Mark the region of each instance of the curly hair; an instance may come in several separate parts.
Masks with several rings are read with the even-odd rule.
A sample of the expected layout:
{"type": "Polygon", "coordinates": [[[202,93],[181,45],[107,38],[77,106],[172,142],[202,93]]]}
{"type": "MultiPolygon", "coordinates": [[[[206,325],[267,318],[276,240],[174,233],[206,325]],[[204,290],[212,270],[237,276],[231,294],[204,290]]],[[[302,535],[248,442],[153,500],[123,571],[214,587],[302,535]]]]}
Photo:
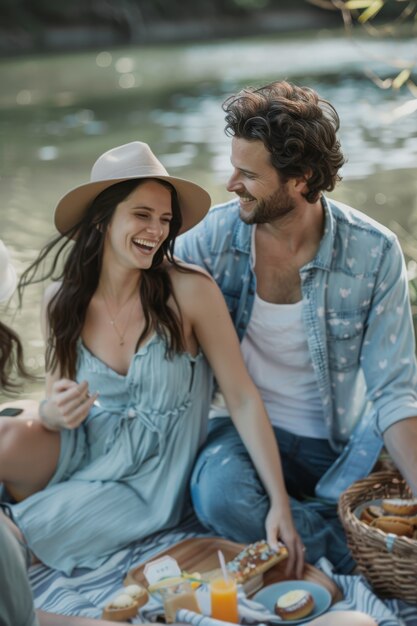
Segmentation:
{"type": "MultiPolygon", "coordinates": [[[[18,287],[19,298],[21,303],[24,287],[50,278],[61,282],[61,286],[48,304],[47,311],[49,326],[49,335],[46,352],[46,369],[53,372],[57,367],[62,374],[74,379],[76,370],[76,343],[81,334],[90,301],[97,287],[101,270],[105,233],[118,204],[128,197],[133,190],[153,178],[129,180],[115,184],[99,194],[88,208],[80,221],[67,232],[56,237],[42,249],[38,257],[22,274],[18,287]],[[57,246],[56,251],[49,268],[42,276],[38,276],[42,263],[57,246]]],[[[151,268],[143,273],[138,289],[145,317],[145,326],[136,344],[136,349],[152,327],[165,340],[168,356],[184,350],[181,316],[168,272],[164,264],[165,260],[182,271],[186,270],[177,265],[173,254],[175,239],[182,226],[182,217],[175,188],[169,182],[159,179],[155,181],[171,192],[172,217],[168,236],[154,256],[151,268]],[[177,310],[173,309],[167,302],[172,295],[177,310]]]]}
{"type": "Polygon", "coordinates": [[[271,155],[271,163],[284,183],[291,178],[307,177],[307,191],[304,196],[308,202],[312,203],[318,200],[322,191],[331,191],[342,177],[337,173],[345,161],[336,133],[339,128],[339,117],[333,106],[327,101],[321,98],[312,88],[300,87],[285,81],[276,81],[260,88],[247,88],[226,99],[223,105],[226,123],[225,131],[227,135],[248,140],[261,140],[271,155]]]}

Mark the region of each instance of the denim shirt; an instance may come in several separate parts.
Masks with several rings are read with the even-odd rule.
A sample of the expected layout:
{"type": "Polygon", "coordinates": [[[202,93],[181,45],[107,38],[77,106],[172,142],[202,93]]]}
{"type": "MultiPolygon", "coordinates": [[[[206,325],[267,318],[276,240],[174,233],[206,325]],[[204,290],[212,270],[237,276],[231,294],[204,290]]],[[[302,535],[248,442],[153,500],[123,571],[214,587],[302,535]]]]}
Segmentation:
{"type": "MultiPolygon", "coordinates": [[[[323,407],[323,413],[330,443],[335,450],[342,451],[358,423],[365,420],[356,430],[362,441],[350,441],[362,468],[357,472],[364,477],[371,470],[382,446],[382,433],[397,421],[417,415],[417,373],[414,336],[405,263],[398,240],[392,232],[365,215],[347,206],[322,197],[325,220],[324,232],[315,258],[300,269],[303,309],[303,321],[312,362],[323,407]]],[[[250,318],[256,290],[256,277],[251,266],[252,226],[247,225],[239,218],[239,202],[235,200],[212,208],[203,221],[178,239],[175,253],[184,260],[204,267],[214,278],[222,291],[240,339],[244,336],[250,318]]]]}

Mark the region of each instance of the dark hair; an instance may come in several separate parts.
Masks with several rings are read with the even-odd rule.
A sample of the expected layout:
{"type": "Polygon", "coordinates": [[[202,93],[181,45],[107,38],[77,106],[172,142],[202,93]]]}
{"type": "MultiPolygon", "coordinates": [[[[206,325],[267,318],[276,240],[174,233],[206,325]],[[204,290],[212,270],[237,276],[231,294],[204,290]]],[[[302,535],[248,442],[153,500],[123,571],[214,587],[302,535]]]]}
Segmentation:
{"type": "Polygon", "coordinates": [[[308,202],[314,202],[319,198],[322,191],[332,191],[340,178],[338,171],[345,161],[336,134],[339,128],[339,117],[333,106],[308,87],[300,87],[285,81],[271,83],[258,89],[248,88],[228,98],[222,105],[226,115],[226,134],[249,140],[261,140],[271,155],[271,162],[283,181],[293,178],[306,176],[308,190],[304,195],[308,202]]]}
{"type": "Polygon", "coordinates": [[[171,192],[172,214],[168,236],[154,256],[151,268],[142,273],[139,290],[145,318],[145,326],[137,342],[136,349],[152,327],[166,341],[168,355],[184,350],[180,311],[174,295],[169,274],[163,266],[164,259],[178,268],[183,269],[174,261],[173,250],[175,239],[182,226],[182,219],[176,190],[168,181],[148,178],[130,180],[117,183],[100,193],[88,208],[80,221],[66,233],[57,237],[44,247],[35,261],[22,275],[17,288],[21,302],[23,287],[49,278],[61,281],[61,286],[48,304],[49,337],[46,352],[46,367],[48,371],[59,368],[62,375],[74,378],[76,369],[76,343],[81,333],[89,303],[97,287],[101,270],[105,233],[118,204],[128,197],[138,186],[153,179],[171,192]],[[56,245],[59,245],[48,271],[39,278],[37,276],[40,266],[56,245]],[[62,271],[57,269],[63,252],[67,252],[62,271]],[[168,304],[168,299],[172,296],[177,306],[176,312],[168,304]],[[72,248],[65,251],[70,243],[72,248]]]}
{"type": "Polygon", "coordinates": [[[12,380],[11,373],[14,368],[20,376],[33,379],[34,377],[28,373],[25,367],[23,359],[23,350],[21,342],[17,334],[11,328],[0,322],[0,389],[7,391],[16,391],[20,384],[12,380]]]}

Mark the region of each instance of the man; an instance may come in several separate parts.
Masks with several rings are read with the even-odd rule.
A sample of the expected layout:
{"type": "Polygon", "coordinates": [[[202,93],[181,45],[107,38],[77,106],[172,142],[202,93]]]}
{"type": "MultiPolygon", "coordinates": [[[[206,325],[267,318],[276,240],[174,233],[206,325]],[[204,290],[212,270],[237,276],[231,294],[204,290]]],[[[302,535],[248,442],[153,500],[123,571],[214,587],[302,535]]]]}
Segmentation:
{"type": "MultiPolygon", "coordinates": [[[[246,89],[225,101],[226,133],[232,136],[231,164],[234,169],[227,188],[239,198],[214,208],[198,226],[179,240],[176,252],[182,258],[207,268],[222,289],[239,336],[247,367],[262,394],[279,446],[295,524],[306,546],[310,563],[325,553],[340,572],[350,572],[353,565],[336,512],[337,496],[351,483],[371,472],[384,442],[396,463],[417,494],[417,375],[412,324],[404,260],[395,235],[365,215],[325,197],[322,192],[334,190],[344,158],[336,135],[340,121],[334,107],[311,89],[277,81],[259,89],[246,89]]],[[[214,532],[238,541],[248,542],[263,537],[263,519],[267,510],[267,499],[224,407],[216,406],[207,443],[197,462],[192,479],[192,499],[199,519],[214,532]]]]}

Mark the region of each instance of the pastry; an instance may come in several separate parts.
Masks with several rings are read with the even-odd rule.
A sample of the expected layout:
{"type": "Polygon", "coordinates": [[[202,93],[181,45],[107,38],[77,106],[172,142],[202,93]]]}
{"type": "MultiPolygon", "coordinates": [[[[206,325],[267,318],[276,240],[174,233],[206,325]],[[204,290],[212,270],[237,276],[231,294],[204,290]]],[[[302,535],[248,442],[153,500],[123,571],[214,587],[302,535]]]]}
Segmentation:
{"type": "Polygon", "coordinates": [[[124,592],[131,596],[136,604],[138,609],[145,605],[149,601],[149,596],[147,591],[144,586],[137,584],[130,584],[124,588],[124,592]]]}
{"type": "Polygon", "coordinates": [[[127,586],[107,605],[103,611],[102,618],[111,621],[125,621],[137,615],[138,610],[147,603],[149,596],[147,590],[142,585],[136,584],[132,584],[127,586]]]}
{"type": "Polygon", "coordinates": [[[126,593],[120,593],[105,607],[102,614],[102,619],[112,621],[123,622],[137,615],[138,610],[138,606],[132,597],[126,593]]]}
{"type": "Polygon", "coordinates": [[[386,515],[373,520],[370,525],[379,529],[387,533],[391,533],[395,534],[399,536],[404,536],[412,538],[414,533],[414,528],[413,524],[408,521],[404,518],[397,516],[392,516],[386,515]]]}
{"type": "Polygon", "coordinates": [[[294,589],[280,596],[276,602],[275,609],[276,614],[284,620],[294,620],[301,619],[308,616],[313,610],[315,605],[313,597],[308,591],[299,589],[300,590],[294,589]]]}
{"type": "Polygon", "coordinates": [[[362,511],[360,516],[360,520],[364,522],[369,524],[375,519],[384,515],[384,511],[381,506],[374,505],[370,505],[362,511]]]}
{"type": "Polygon", "coordinates": [[[417,498],[409,499],[401,499],[384,499],[382,502],[382,507],[386,513],[393,515],[408,516],[412,516],[417,514],[417,498]]]}
{"type": "Polygon", "coordinates": [[[281,543],[278,552],[272,549],[266,541],[263,540],[249,545],[243,550],[231,561],[227,565],[228,570],[232,573],[238,583],[243,583],[250,578],[266,571],[279,562],[288,556],[287,548],[281,543]]]}

